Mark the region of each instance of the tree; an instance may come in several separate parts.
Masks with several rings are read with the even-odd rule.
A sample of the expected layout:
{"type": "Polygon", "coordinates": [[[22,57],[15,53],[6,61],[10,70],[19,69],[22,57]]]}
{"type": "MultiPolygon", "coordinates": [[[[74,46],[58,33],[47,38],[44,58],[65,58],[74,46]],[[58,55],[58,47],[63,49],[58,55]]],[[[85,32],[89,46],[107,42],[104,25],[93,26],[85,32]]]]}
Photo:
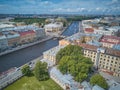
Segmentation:
{"type": "Polygon", "coordinates": [[[59,51],[56,56],[56,60],[58,60],[55,62],[59,63],[60,59],[64,56],[67,55],[68,56],[72,56],[70,55],[75,56],[83,54],[82,53],[82,48],[76,45],[69,45],[59,51]]]}
{"type": "Polygon", "coordinates": [[[31,71],[29,65],[25,64],[22,68],[21,70],[24,75],[29,76],[31,75],[31,71]]]}
{"type": "Polygon", "coordinates": [[[101,75],[97,74],[93,75],[90,79],[90,84],[93,85],[97,84],[98,85],[105,89],[109,88],[108,87],[108,85],[105,80],[101,75]]]}
{"type": "Polygon", "coordinates": [[[58,61],[57,60],[58,64],[58,67],[60,71],[64,74],[69,73],[73,76],[75,77],[73,78],[77,81],[81,82],[86,79],[88,75],[91,71],[91,68],[93,64],[90,58],[84,57],[82,54],[82,48],[78,46],[74,45],[69,45],[59,51],[57,54],[56,58],[58,61]]]}
{"type": "Polygon", "coordinates": [[[34,74],[36,78],[40,81],[41,81],[45,80],[49,78],[47,67],[47,63],[44,62],[43,64],[41,61],[38,61],[36,64],[34,71],[34,74]]]}
{"type": "Polygon", "coordinates": [[[55,19],[57,22],[62,22],[63,24],[63,26],[67,26],[67,20],[66,19],[62,17],[59,17],[55,19]]]}

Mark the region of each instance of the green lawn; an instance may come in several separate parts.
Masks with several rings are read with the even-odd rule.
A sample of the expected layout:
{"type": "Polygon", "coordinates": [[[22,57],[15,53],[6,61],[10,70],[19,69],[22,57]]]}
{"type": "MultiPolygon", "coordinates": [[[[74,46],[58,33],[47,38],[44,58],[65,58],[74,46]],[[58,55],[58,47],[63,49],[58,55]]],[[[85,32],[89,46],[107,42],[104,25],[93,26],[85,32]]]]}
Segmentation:
{"type": "Polygon", "coordinates": [[[58,85],[51,79],[50,79],[46,81],[38,81],[34,76],[30,77],[23,76],[25,77],[23,77],[19,80],[14,83],[3,90],[62,90],[62,88],[58,85]]]}

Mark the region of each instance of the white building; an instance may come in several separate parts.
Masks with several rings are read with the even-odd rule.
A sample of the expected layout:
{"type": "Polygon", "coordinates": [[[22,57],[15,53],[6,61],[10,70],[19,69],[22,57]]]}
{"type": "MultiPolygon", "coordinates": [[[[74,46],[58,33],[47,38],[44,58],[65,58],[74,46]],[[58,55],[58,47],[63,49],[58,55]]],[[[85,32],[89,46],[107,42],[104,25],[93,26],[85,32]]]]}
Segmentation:
{"type": "Polygon", "coordinates": [[[59,85],[65,90],[83,90],[85,89],[81,88],[80,84],[79,84],[73,80],[73,77],[69,74],[67,74],[63,75],[56,67],[52,67],[54,68],[51,68],[50,73],[50,77],[59,85]]]}
{"type": "Polygon", "coordinates": [[[44,27],[46,32],[55,32],[59,31],[63,29],[63,23],[61,22],[57,22],[55,23],[51,23],[44,26],[46,27],[44,27]]]}
{"type": "Polygon", "coordinates": [[[38,39],[42,38],[46,36],[45,31],[45,29],[43,28],[35,28],[34,30],[36,34],[36,38],[38,39]]]}
{"type": "Polygon", "coordinates": [[[107,35],[116,35],[116,32],[109,30],[100,29],[98,30],[94,30],[94,34],[98,34],[107,35]]]}
{"type": "Polygon", "coordinates": [[[0,35],[0,49],[2,50],[8,47],[8,43],[7,39],[5,35],[0,35]]]}

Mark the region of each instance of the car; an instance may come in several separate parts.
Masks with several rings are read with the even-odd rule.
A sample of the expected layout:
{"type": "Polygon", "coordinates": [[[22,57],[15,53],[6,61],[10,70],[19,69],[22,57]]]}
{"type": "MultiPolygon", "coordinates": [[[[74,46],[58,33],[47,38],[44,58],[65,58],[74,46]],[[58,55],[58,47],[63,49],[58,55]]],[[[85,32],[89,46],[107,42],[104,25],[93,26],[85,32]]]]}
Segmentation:
{"type": "Polygon", "coordinates": [[[16,71],[19,71],[20,69],[21,68],[16,68],[16,71]]]}
{"type": "Polygon", "coordinates": [[[33,63],[31,62],[27,63],[30,65],[33,63]]]}

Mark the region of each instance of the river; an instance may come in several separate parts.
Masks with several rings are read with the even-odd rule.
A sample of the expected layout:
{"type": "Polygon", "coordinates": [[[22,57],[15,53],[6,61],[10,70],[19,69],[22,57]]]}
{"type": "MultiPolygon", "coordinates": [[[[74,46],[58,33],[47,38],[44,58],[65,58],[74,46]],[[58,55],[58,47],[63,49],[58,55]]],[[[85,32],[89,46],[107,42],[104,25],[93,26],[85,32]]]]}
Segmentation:
{"type": "MultiPolygon", "coordinates": [[[[0,72],[6,71],[7,70],[13,67],[18,67],[38,57],[42,55],[43,52],[55,46],[57,46],[59,41],[57,40],[56,40],[50,39],[52,40],[45,41],[35,45],[19,50],[2,56],[0,56],[0,72]]],[[[79,22],[73,22],[63,33],[62,35],[66,36],[70,36],[78,32],[79,30],[79,22]]]]}

